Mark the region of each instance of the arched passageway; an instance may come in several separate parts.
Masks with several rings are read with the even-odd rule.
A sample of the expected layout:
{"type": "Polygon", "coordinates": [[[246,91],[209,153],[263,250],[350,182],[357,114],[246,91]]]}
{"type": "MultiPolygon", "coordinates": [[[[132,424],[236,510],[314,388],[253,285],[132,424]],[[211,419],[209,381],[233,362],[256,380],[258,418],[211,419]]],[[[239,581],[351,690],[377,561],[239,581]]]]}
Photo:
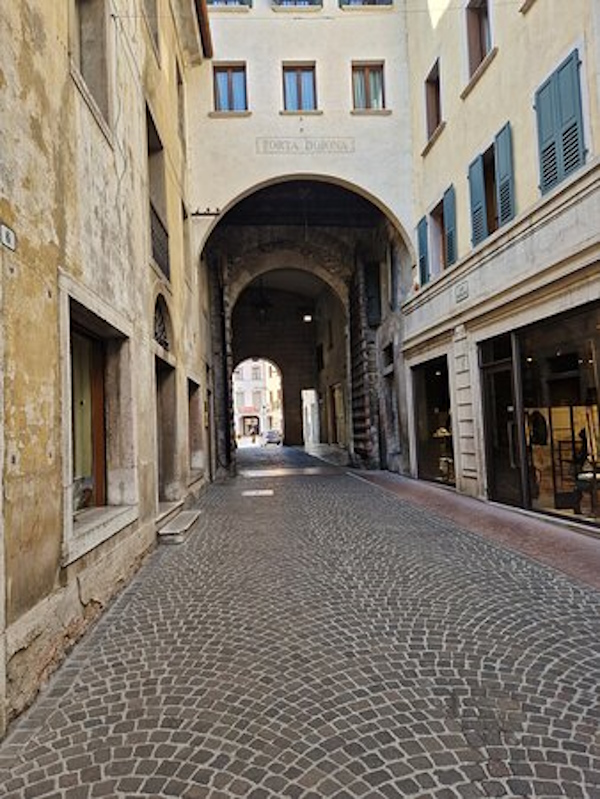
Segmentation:
{"type": "Polygon", "coordinates": [[[387,307],[398,307],[402,287],[410,278],[410,257],[398,230],[374,203],[350,189],[319,180],[290,180],[259,189],[238,202],[219,220],[205,246],[204,255],[210,268],[212,308],[221,311],[213,316],[217,401],[218,443],[221,463],[231,463],[235,453],[231,375],[235,366],[248,357],[271,359],[282,371],[285,443],[303,444],[308,413],[312,436],[318,435],[320,441],[346,448],[354,465],[379,468],[391,452],[402,451],[402,433],[397,386],[393,386],[394,408],[387,402],[378,367],[395,334],[382,325],[387,307]]]}

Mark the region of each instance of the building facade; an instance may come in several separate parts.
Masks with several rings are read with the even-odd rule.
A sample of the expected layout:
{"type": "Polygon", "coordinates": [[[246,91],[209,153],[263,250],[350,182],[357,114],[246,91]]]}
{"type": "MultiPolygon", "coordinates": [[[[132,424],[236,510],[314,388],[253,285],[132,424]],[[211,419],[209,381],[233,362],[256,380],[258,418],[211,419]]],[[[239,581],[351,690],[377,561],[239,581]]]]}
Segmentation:
{"type": "Polygon", "coordinates": [[[598,404],[600,325],[599,171],[600,119],[600,9],[597,3],[526,2],[509,4],[487,1],[432,6],[431,13],[409,15],[409,58],[413,77],[412,90],[417,261],[414,290],[403,306],[405,375],[411,443],[411,472],[414,476],[450,482],[463,492],[528,509],[598,522],[600,511],[597,492],[599,427],[598,404]]]}
{"type": "Polygon", "coordinates": [[[2,509],[0,524],[0,729],[30,702],[40,684],[154,546],[158,526],[196,496],[211,472],[208,432],[211,368],[204,275],[192,262],[187,168],[185,86],[188,74],[211,53],[208,26],[200,4],[187,0],[71,0],[55,3],[21,0],[3,4],[0,13],[0,93],[2,101],[0,170],[2,370],[2,509]]]}
{"type": "Polygon", "coordinates": [[[237,365],[233,373],[232,393],[235,436],[238,441],[249,437],[255,442],[264,441],[264,434],[270,430],[282,431],[282,412],[283,400],[279,370],[275,365],[260,358],[252,358],[244,361],[237,365]]]}

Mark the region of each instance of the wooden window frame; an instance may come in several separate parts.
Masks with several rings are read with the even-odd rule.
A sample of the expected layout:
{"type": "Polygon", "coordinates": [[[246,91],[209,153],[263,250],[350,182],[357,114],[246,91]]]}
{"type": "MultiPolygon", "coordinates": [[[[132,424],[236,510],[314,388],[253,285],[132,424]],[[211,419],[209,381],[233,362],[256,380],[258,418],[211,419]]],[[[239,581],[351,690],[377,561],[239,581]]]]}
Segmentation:
{"type": "Polygon", "coordinates": [[[239,64],[221,65],[214,65],[213,72],[213,80],[214,102],[215,111],[219,113],[238,113],[248,111],[247,78],[245,64],[239,64]],[[244,105],[243,109],[234,109],[234,101],[233,78],[234,73],[242,73],[244,80],[244,105]],[[223,108],[219,106],[220,97],[217,79],[219,74],[227,74],[227,107],[223,108]]]}
{"type": "Polygon", "coordinates": [[[439,67],[440,63],[438,58],[429,73],[425,81],[425,97],[426,109],[427,139],[431,139],[434,134],[442,123],[441,98],[440,71],[439,67]]]}
{"type": "Polygon", "coordinates": [[[354,111],[362,111],[385,110],[386,104],[384,74],[384,62],[378,62],[376,63],[358,63],[352,64],[353,107],[354,111]],[[373,98],[371,97],[370,78],[370,71],[378,72],[381,77],[382,107],[378,110],[373,104],[373,98]],[[365,92],[365,105],[362,109],[356,105],[356,97],[354,91],[354,77],[355,73],[362,73],[365,92]]]}
{"type": "Polygon", "coordinates": [[[314,64],[284,64],[282,73],[283,81],[284,105],[284,110],[292,112],[312,111],[316,111],[318,107],[316,85],[316,70],[314,64]],[[314,103],[312,107],[308,108],[303,108],[302,79],[302,75],[306,73],[311,74],[314,103]],[[296,73],[296,87],[298,99],[298,108],[290,108],[288,104],[288,97],[286,89],[286,74],[296,73]]]}
{"type": "Polygon", "coordinates": [[[469,77],[471,78],[490,52],[492,47],[489,0],[469,0],[466,7],[466,24],[469,70],[469,77]]]}

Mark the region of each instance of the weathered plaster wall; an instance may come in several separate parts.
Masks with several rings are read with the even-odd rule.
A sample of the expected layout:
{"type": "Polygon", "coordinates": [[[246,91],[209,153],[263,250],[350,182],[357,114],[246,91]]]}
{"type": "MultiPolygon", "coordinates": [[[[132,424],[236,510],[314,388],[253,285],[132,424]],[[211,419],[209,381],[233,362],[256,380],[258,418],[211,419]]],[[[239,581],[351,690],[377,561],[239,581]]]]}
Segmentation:
{"type": "MultiPolygon", "coordinates": [[[[0,614],[0,732],[8,718],[20,711],[89,623],[128,579],[154,545],[158,507],[156,433],[154,303],[161,292],[169,308],[173,332],[169,356],[177,366],[175,468],[177,498],[184,502],[199,492],[206,477],[190,470],[187,419],[187,378],[192,377],[206,393],[205,370],[211,358],[199,265],[189,255],[191,232],[184,229],[187,166],[178,119],[176,59],[183,75],[190,61],[199,62],[199,39],[193,55],[194,33],[181,46],[168,0],[159,0],[159,45],[155,49],[139,0],[115,0],[106,5],[106,39],[105,78],[108,103],[99,107],[73,59],[71,3],[23,2],[2,4],[0,32],[0,97],[2,108],[0,166],[0,220],[17,232],[16,252],[2,249],[2,396],[11,398],[4,411],[3,510],[1,577],[6,599],[0,614]],[[115,335],[107,344],[106,390],[118,399],[122,413],[108,414],[107,455],[110,466],[107,507],[94,510],[98,515],[73,521],[70,368],[70,300],[76,300],[84,322],[115,335]],[[167,281],[151,260],[147,179],[146,101],[151,110],[166,154],[164,187],[172,278],[167,281]]],[[[191,3],[174,0],[179,19],[190,19],[191,3]]]]}

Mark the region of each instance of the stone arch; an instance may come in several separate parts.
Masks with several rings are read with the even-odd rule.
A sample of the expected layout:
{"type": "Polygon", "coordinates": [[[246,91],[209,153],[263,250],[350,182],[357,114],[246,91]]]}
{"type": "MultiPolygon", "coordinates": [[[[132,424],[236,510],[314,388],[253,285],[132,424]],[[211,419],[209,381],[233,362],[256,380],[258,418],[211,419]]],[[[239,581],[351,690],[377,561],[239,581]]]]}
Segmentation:
{"type": "Polygon", "coordinates": [[[154,306],[153,329],[153,340],[166,351],[173,352],[174,347],[173,326],[168,304],[164,295],[159,292],[155,299],[154,306]]]}
{"type": "Polygon", "coordinates": [[[391,209],[387,204],[362,185],[331,174],[308,172],[284,173],[253,184],[241,190],[227,202],[225,206],[219,209],[216,215],[212,216],[202,236],[200,244],[200,254],[203,251],[211,236],[229,212],[233,209],[242,201],[250,197],[263,189],[293,181],[308,181],[329,184],[346,190],[366,200],[382,213],[397,238],[406,249],[412,262],[416,264],[416,252],[413,245],[413,239],[409,234],[405,224],[391,209]]]}

